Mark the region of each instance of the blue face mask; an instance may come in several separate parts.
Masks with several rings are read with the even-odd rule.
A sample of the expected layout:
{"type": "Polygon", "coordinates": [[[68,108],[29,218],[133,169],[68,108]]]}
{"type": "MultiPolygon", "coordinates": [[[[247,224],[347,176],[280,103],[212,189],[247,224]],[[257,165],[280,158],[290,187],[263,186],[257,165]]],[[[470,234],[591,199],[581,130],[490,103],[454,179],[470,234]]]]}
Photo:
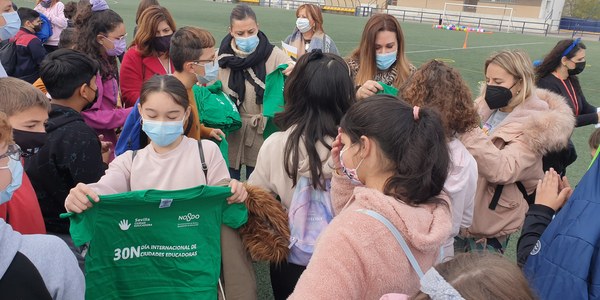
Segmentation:
{"type": "Polygon", "coordinates": [[[219,70],[219,66],[217,62],[213,62],[211,63],[207,63],[203,65],[205,76],[197,75],[197,79],[200,84],[206,84],[217,79],[219,70]]]}
{"type": "Polygon", "coordinates": [[[390,68],[392,64],[396,61],[397,55],[397,51],[392,52],[383,54],[377,54],[376,57],[377,68],[380,70],[386,70],[390,68]]]}
{"type": "Polygon", "coordinates": [[[20,160],[16,160],[9,158],[8,166],[7,167],[11,174],[12,180],[11,178],[11,183],[7,186],[5,190],[0,191],[0,205],[9,201],[16,190],[21,186],[23,174],[23,167],[20,160]]]}
{"type": "Polygon", "coordinates": [[[235,42],[237,46],[240,50],[244,52],[249,53],[253,52],[259,43],[259,39],[257,35],[255,35],[245,38],[239,37],[235,37],[235,42]]]}
{"type": "Polygon", "coordinates": [[[169,121],[171,122],[156,121],[143,119],[142,129],[155,144],[161,147],[165,147],[173,143],[177,138],[183,134],[183,120],[179,121],[169,121]]]}
{"type": "Polygon", "coordinates": [[[15,10],[14,12],[2,13],[2,17],[5,19],[6,23],[3,27],[0,28],[0,39],[3,40],[7,40],[15,36],[16,34],[19,30],[21,25],[21,21],[19,16],[17,12],[15,10]]]}

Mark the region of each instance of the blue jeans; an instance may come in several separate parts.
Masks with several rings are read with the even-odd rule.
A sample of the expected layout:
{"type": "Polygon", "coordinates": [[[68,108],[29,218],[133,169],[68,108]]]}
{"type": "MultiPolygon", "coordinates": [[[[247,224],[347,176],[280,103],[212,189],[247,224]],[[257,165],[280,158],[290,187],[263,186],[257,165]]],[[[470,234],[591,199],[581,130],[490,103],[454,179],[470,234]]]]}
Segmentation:
{"type": "MultiPolygon", "coordinates": [[[[237,180],[242,181],[241,178],[241,175],[242,167],[241,165],[239,170],[235,170],[234,168],[229,168],[230,177],[237,180]]],[[[245,178],[243,181],[247,181],[251,174],[254,170],[254,167],[244,166],[245,168],[245,178]]]]}

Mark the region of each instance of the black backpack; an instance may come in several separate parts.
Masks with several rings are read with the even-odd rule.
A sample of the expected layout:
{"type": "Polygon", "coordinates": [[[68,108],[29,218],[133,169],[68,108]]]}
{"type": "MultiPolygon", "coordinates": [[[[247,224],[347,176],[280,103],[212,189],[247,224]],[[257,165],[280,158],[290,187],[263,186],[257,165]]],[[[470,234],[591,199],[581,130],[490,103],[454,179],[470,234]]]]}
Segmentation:
{"type": "Polygon", "coordinates": [[[16,44],[16,40],[9,39],[7,40],[3,40],[0,44],[0,61],[5,70],[7,75],[11,76],[15,73],[17,62],[17,55],[16,51],[17,47],[16,44]]]}

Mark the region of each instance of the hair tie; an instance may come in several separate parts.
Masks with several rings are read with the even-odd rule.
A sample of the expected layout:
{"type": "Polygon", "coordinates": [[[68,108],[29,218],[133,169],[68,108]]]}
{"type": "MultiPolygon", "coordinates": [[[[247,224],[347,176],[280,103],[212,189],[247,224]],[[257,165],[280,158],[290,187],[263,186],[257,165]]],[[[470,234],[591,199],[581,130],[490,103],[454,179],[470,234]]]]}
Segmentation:
{"type": "Polygon", "coordinates": [[[419,120],[419,115],[420,107],[418,106],[414,106],[413,109],[413,116],[415,121],[419,120]]]}
{"type": "Polygon", "coordinates": [[[90,0],[90,4],[92,5],[92,11],[95,12],[100,11],[107,10],[110,8],[105,0],[90,0]]]}
{"type": "Polygon", "coordinates": [[[580,43],[581,39],[582,38],[576,38],[571,44],[562,54],[562,56],[566,56],[580,43]]]}

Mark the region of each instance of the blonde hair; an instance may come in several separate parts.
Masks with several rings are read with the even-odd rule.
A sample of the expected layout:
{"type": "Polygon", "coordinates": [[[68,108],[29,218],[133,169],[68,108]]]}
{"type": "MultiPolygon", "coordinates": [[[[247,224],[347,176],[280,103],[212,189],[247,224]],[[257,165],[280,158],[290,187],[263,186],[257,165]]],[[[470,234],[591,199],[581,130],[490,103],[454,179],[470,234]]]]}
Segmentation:
{"type": "MultiPolygon", "coordinates": [[[[524,300],[535,300],[536,296],[529,286],[528,282],[523,273],[516,264],[497,254],[483,252],[481,253],[466,253],[457,255],[452,259],[434,267],[442,277],[459,292],[464,299],[473,299],[486,300],[501,299],[524,300]]],[[[418,292],[411,300],[430,300],[430,296],[422,292],[418,292]]]]}
{"type": "Polygon", "coordinates": [[[0,78],[0,111],[5,113],[9,117],[15,114],[36,106],[40,107],[49,111],[50,109],[50,103],[47,97],[42,92],[23,80],[11,77],[7,77],[5,78],[0,78]]]}
{"type": "MultiPolygon", "coordinates": [[[[508,73],[514,77],[515,81],[521,81],[521,89],[517,95],[513,97],[506,108],[513,108],[520,104],[524,103],[532,94],[535,87],[534,81],[535,79],[535,74],[532,62],[527,53],[522,50],[504,50],[499,52],[494,53],[486,60],[485,64],[484,73],[487,73],[488,66],[491,64],[495,64],[503,69],[508,73]]],[[[484,90],[482,96],[485,96],[485,90],[484,90]]]]}
{"type": "Polygon", "coordinates": [[[372,80],[377,73],[375,44],[377,33],[384,31],[394,32],[396,34],[397,48],[397,58],[395,63],[395,67],[397,71],[397,76],[392,86],[399,87],[410,75],[410,63],[405,55],[405,51],[404,36],[400,24],[394,16],[387,14],[375,14],[369,18],[364,28],[359,46],[358,48],[354,50],[350,57],[358,61],[359,69],[355,78],[355,85],[363,85],[368,80],[372,80]]]}
{"type": "Polygon", "coordinates": [[[9,144],[13,142],[12,130],[12,126],[10,124],[8,120],[8,116],[3,112],[0,111],[0,143],[4,143],[9,144]]]}

